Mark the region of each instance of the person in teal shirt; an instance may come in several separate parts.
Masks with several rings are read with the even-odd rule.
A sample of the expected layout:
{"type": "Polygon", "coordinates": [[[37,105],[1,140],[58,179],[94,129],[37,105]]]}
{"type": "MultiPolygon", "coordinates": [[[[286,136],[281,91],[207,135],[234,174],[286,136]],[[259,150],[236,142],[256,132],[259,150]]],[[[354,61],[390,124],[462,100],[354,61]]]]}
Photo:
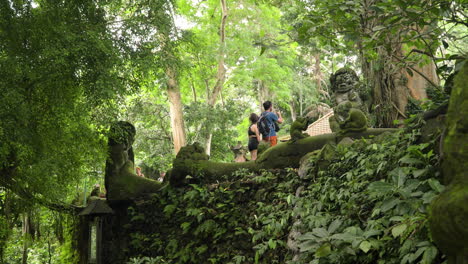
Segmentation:
{"type": "Polygon", "coordinates": [[[277,137],[275,127],[275,122],[282,123],[283,119],[281,115],[281,112],[277,111],[278,112],[274,112],[273,107],[273,103],[272,105],[271,101],[267,101],[263,103],[263,106],[265,110],[266,111],[261,114],[266,118],[268,122],[269,132],[268,136],[263,138],[263,141],[271,143],[270,144],[270,146],[274,146],[277,145],[277,137]]]}

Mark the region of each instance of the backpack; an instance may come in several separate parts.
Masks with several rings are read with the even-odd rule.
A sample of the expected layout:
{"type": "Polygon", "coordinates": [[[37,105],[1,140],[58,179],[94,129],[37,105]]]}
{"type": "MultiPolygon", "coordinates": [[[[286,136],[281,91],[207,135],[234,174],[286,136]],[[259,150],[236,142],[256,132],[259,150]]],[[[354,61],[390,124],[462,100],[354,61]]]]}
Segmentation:
{"type": "Polygon", "coordinates": [[[264,138],[269,136],[270,130],[269,122],[266,117],[266,112],[263,112],[260,117],[257,123],[258,129],[260,133],[264,138]]]}

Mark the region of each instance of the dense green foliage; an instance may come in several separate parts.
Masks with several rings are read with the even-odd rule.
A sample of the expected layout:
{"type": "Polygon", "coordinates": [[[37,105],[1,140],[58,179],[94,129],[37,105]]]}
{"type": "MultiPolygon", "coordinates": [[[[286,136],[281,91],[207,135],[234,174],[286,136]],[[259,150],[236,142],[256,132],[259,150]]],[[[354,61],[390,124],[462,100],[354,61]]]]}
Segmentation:
{"type": "MultiPolygon", "coordinates": [[[[326,168],[312,167],[302,181],[294,170],[267,172],[255,175],[240,171],[216,184],[206,186],[192,185],[184,189],[167,189],[153,196],[152,200],[129,208],[129,223],[126,227],[131,239],[127,254],[134,258],[132,263],[138,263],[138,256],[162,259],[168,263],[199,263],[208,261],[214,263],[443,263],[443,257],[434,245],[429,235],[427,221],[427,205],[445,188],[438,182],[440,174],[437,169],[438,156],[434,151],[435,145],[431,143],[418,143],[420,136],[418,130],[401,131],[393,135],[386,135],[385,139],[356,141],[350,146],[334,147],[326,168]],[[300,257],[293,262],[293,252],[287,249],[287,239],[292,226],[303,235],[298,236],[300,257]],[[295,195],[297,187],[305,186],[299,197],[295,195]]],[[[313,165],[322,162],[323,155],[313,155],[308,159],[313,165]]]]}

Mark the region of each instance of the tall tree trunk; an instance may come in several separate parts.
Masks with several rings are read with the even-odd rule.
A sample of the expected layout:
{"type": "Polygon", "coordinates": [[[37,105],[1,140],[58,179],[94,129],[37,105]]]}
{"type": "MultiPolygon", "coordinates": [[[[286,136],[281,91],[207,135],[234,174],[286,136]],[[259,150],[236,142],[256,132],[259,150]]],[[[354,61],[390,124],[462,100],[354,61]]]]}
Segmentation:
{"type": "MultiPolygon", "coordinates": [[[[372,87],[373,93],[373,113],[376,118],[376,127],[394,127],[394,120],[402,119],[406,117],[404,113],[407,103],[409,94],[405,82],[404,70],[394,58],[395,55],[399,57],[402,53],[402,47],[398,36],[395,34],[386,38],[386,47],[380,46],[375,49],[378,55],[378,59],[369,61],[363,51],[362,43],[357,43],[360,50],[363,74],[368,86],[372,87]]],[[[375,3],[375,1],[369,0],[363,0],[363,15],[361,18],[361,28],[362,34],[367,35],[371,34],[374,27],[380,24],[379,19],[371,8],[375,3]]]]}
{"type": "Polygon", "coordinates": [[[190,82],[193,98],[194,102],[197,102],[197,95],[194,83],[192,76],[190,76],[190,82]]]}
{"type": "Polygon", "coordinates": [[[170,105],[170,115],[172,131],[173,142],[174,146],[174,150],[177,155],[181,147],[185,146],[186,143],[185,130],[183,118],[182,101],[181,102],[180,88],[178,84],[177,78],[175,70],[169,67],[165,70],[168,78],[167,83],[167,89],[168,97],[170,105]]]}
{"type": "MultiPolygon", "coordinates": [[[[216,103],[217,99],[223,88],[226,77],[225,58],[226,53],[225,48],[226,50],[225,35],[225,28],[227,20],[228,12],[226,2],[226,0],[220,0],[221,8],[222,12],[221,21],[219,32],[220,38],[220,42],[217,72],[216,81],[211,93],[209,93],[208,104],[210,107],[214,107],[216,103]]],[[[212,133],[210,130],[205,138],[206,142],[205,149],[207,155],[211,155],[211,145],[212,133]]]]}
{"type": "Polygon", "coordinates": [[[222,11],[221,21],[219,33],[220,37],[220,44],[218,58],[218,64],[216,80],[215,85],[210,96],[209,101],[208,100],[209,105],[214,106],[217,100],[217,98],[223,87],[225,81],[226,75],[226,69],[224,65],[225,63],[225,51],[226,47],[225,38],[225,28],[228,14],[227,11],[226,0],[220,0],[222,11]]]}
{"type": "Polygon", "coordinates": [[[322,91],[321,83],[322,81],[322,74],[320,66],[321,62],[320,57],[320,53],[318,52],[317,51],[314,55],[315,62],[314,65],[314,78],[316,83],[316,87],[318,91],[322,91]]]}
{"type": "Polygon", "coordinates": [[[295,107],[296,105],[295,101],[292,99],[289,104],[290,112],[291,112],[291,116],[293,123],[296,120],[297,116],[295,107]]]}
{"type": "Polygon", "coordinates": [[[30,214],[26,213],[23,216],[23,226],[22,230],[23,236],[23,247],[22,260],[22,264],[27,264],[28,262],[28,250],[30,242],[30,225],[31,227],[29,215],[30,214]]]}
{"type": "Polygon", "coordinates": [[[436,73],[436,68],[434,62],[431,61],[430,63],[421,67],[416,65],[412,68],[417,71],[411,75],[406,71],[407,85],[408,89],[411,96],[412,97],[419,100],[427,99],[427,95],[426,90],[427,86],[431,83],[426,79],[429,79],[432,83],[439,84],[439,79],[436,73]]]}
{"type": "MultiPolygon", "coordinates": [[[[421,67],[408,65],[406,61],[403,61],[403,47],[398,34],[386,35],[386,47],[381,46],[376,49],[378,55],[378,59],[373,61],[367,61],[360,42],[358,46],[361,55],[362,69],[363,74],[367,82],[368,86],[372,87],[374,96],[372,106],[376,118],[376,127],[394,127],[394,120],[399,120],[406,118],[405,109],[408,102],[408,97],[412,97],[418,99],[423,99],[427,98],[425,90],[428,84],[437,85],[439,81],[435,69],[435,65],[432,61],[425,66],[421,67]],[[405,67],[409,67],[413,74],[409,75],[405,67]]],[[[380,24],[379,17],[369,8],[376,3],[372,0],[363,0],[362,5],[364,10],[361,19],[361,26],[362,34],[368,35],[373,34],[372,29],[380,24]]]]}

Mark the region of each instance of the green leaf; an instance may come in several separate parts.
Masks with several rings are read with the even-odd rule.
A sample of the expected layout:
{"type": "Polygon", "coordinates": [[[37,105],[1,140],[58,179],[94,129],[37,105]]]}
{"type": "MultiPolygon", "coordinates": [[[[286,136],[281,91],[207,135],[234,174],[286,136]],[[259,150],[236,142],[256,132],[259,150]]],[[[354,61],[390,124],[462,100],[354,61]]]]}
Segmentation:
{"type": "Polygon", "coordinates": [[[177,207],[175,204],[170,204],[166,206],[165,207],[163,211],[166,217],[170,217],[174,211],[177,207]]]}
{"type": "Polygon", "coordinates": [[[423,168],[425,169],[421,169],[413,170],[412,172],[414,177],[417,178],[425,174],[428,170],[427,168],[423,168]]]}
{"type": "Polygon", "coordinates": [[[380,181],[379,181],[371,183],[368,187],[368,190],[375,193],[379,195],[384,195],[392,191],[393,187],[393,185],[389,183],[380,181]]]}
{"type": "Polygon", "coordinates": [[[191,224],[190,222],[185,222],[180,225],[183,230],[183,233],[186,233],[191,224]]]}
{"type": "Polygon", "coordinates": [[[390,221],[399,222],[403,221],[405,218],[401,216],[394,216],[389,219],[390,221]]]}
{"type": "Polygon", "coordinates": [[[319,258],[322,257],[328,256],[331,252],[331,245],[328,243],[325,244],[318,248],[314,255],[319,258]]]}
{"type": "Polygon", "coordinates": [[[300,247],[300,252],[313,251],[316,249],[317,249],[318,245],[315,241],[309,240],[305,242],[298,245],[299,249],[300,247]]]}
{"type": "Polygon", "coordinates": [[[398,187],[402,187],[404,184],[406,180],[407,176],[407,172],[406,172],[408,168],[406,167],[397,167],[388,174],[392,175],[392,179],[395,184],[397,184],[398,187]]]}
{"type": "Polygon", "coordinates": [[[341,233],[339,234],[335,234],[330,237],[333,239],[342,240],[346,242],[350,242],[354,240],[356,237],[355,235],[348,233],[341,233]]]}
{"type": "Polygon", "coordinates": [[[262,39],[265,35],[265,30],[263,29],[262,28],[259,32],[260,39],[261,37],[262,39]]]}
{"type": "Polygon", "coordinates": [[[395,238],[399,236],[407,229],[407,225],[406,224],[402,224],[400,225],[399,225],[393,228],[391,232],[392,232],[392,234],[395,238]]]}
{"type": "Polygon", "coordinates": [[[382,231],[380,230],[370,229],[372,230],[368,230],[363,233],[363,237],[367,239],[368,238],[373,237],[371,236],[376,236],[382,233],[382,231]]]}
{"type": "Polygon", "coordinates": [[[381,207],[380,207],[382,212],[385,212],[391,209],[396,206],[396,205],[400,203],[400,200],[396,198],[391,198],[384,201],[381,207]]]}
{"type": "Polygon", "coordinates": [[[438,193],[441,193],[445,188],[445,186],[441,185],[439,181],[433,178],[432,178],[428,180],[428,183],[431,188],[438,193]]]}
{"type": "Polygon", "coordinates": [[[407,164],[411,165],[424,164],[424,162],[418,159],[412,157],[408,155],[407,155],[403,157],[399,160],[400,163],[407,164]]]}
{"type": "Polygon", "coordinates": [[[333,221],[328,228],[328,233],[333,233],[341,226],[342,222],[343,221],[336,219],[338,220],[333,221]]]}
{"type": "Polygon", "coordinates": [[[378,31],[379,31],[386,28],[385,26],[379,25],[374,27],[373,26],[372,31],[375,31],[373,32],[378,31]]]}
{"type": "Polygon", "coordinates": [[[329,233],[323,228],[314,228],[312,231],[312,233],[321,238],[328,237],[329,235],[329,233]]]}
{"type": "Polygon", "coordinates": [[[312,232],[308,232],[304,234],[299,236],[298,239],[299,240],[317,240],[317,238],[312,232]]]}
{"type": "Polygon", "coordinates": [[[359,246],[360,249],[365,253],[367,253],[371,248],[371,243],[369,241],[365,240],[366,241],[362,241],[359,246]]]}
{"type": "Polygon", "coordinates": [[[276,249],[276,245],[277,245],[276,241],[272,239],[269,239],[268,244],[269,248],[274,249],[276,249]]]}
{"type": "Polygon", "coordinates": [[[427,247],[424,253],[421,263],[424,264],[429,264],[433,263],[433,261],[436,257],[438,252],[437,248],[433,246],[429,247],[427,247]]]}

